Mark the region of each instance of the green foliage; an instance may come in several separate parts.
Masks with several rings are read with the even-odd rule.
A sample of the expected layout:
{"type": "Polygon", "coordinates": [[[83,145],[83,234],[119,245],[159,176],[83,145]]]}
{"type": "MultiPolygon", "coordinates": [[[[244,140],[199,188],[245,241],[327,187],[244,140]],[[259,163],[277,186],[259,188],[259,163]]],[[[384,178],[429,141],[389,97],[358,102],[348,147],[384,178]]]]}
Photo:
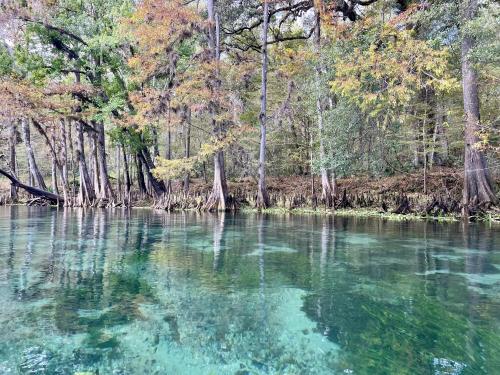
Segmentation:
{"type": "Polygon", "coordinates": [[[12,72],[14,63],[12,58],[7,48],[7,47],[0,45],[0,76],[3,76],[8,75],[12,72]]]}
{"type": "Polygon", "coordinates": [[[354,102],[371,117],[378,117],[383,113],[385,122],[398,117],[402,110],[423,90],[431,89],[443,92],[449,92],[457,87],[457,81],[450,74],[447,66],[448,54],[446,49],[434,49],[427,43],[414,38],[411,31],[400,31],[391,25],[380,28],[368,22],[356,27],[352,32],[352,36],[348,41],[350,49],[346,54],[341,48],[335,66],[335,77],[331,83],[333,91],[349,99],[354,102]]]}

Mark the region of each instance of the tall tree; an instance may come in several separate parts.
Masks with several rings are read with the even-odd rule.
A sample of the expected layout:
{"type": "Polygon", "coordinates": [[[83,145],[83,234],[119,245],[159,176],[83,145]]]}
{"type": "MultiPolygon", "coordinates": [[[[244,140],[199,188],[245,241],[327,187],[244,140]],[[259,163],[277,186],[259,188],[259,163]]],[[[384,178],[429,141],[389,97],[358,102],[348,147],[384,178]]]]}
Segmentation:
{"type": "MultiPolygon", "coordinates": [[[[215,5],[215,0],[207,0],[208,24],[208,43],[211,63],[214,67],[214,75],[210,83],[212,94],[216,96],[220,88],[220,33],[219,17],[216,12],[215,5]]],[[[212,189],[210,196],[205,206],[206,210],[218,210],[223,211],[227,209],[227,201],[228,191],[225,171],[224,150],[217,150],[214,154],[213,158],[214,162],[214,173],[212,189]]],[[[215,138],[221,138],[223,135],[223,124],[217,120],[218,105],[217,101],[212,100],[210,104],[210,119],[215,138]]]]}
{"type": "Polygon", "coordinates": [[[26,119],[21,120],[21,125],[23,134],[23,138],[25,146],[28,159],[28,164],[30,176],[32,177],[34,182],[36,186],[43,190],[47,190],[47,188],[42,174],[38,166],[31,142],[30,120],[26,119]]]}
{"type": "Polygon", "coordinates": [[[316,95],[316,106],[318,127],[319,145],[319,156],[322,193],[322,198],[328,207],[332,207],[332,188],[330,182],[328,171],[325,165],[325,152],[324,129],[324,98],[322,98],[322,76],[323,74],[321,42],[321,2],[317,1],[314,8],[315,16],[314,36],[313,40],[317,61],[315,65],[316,95]]]}
{"type": "MultiPolygon", "coordinates": [[[[464,214],[468,214],[469,210],[479,205],[487,207],[498,202],[493,189],[487,161],[483,152],[477,147],[479,142],[478,132],[480,131],[480,114],[477,73],[470,59],[470,55],[475,43],[475,38],[468,31],[463,31],[462,39],[461,54],[463,99],[465,118],[465,130],[464,135],[465,145],[464,168],[464,179],[463,198],[464,214]]],[[[478,0],[462,0],[462,8],[464,25],[471,21],[476,17],[478,10],[478,0]]]]}
{"type": "MultiPolygon", "coordinates": [[[[16,178],[16,161],[17,163],[16,156],[17,134],[17,126],[15,120],[11,122],[9,129],[9,161],[10,173],[16,178]]],[[[17,200],[17,189],[15,185],[11,185],[10,192],[10,198],[13,202],[17,200]]]]}
{"type": "Polygon", "coordinates": [[[256,203],[258,208],[267,208],[269,205],[269,198],[266,186],[265,173],[266,175],[266,143],[267,131],[266,127],[267,123],[267,86],[268,64],[268,56],[267,45],[269,22],[269,0],[264,0],[263,7],[263,21],[261,43],[262,43],[261,52],[261,58],[262,62],[261,71],[261,98],[260,96],[261,105],[259,117],[261,136],[260,140],[259,157],[259,173],[258,188],[257,201],[256,203]]]}

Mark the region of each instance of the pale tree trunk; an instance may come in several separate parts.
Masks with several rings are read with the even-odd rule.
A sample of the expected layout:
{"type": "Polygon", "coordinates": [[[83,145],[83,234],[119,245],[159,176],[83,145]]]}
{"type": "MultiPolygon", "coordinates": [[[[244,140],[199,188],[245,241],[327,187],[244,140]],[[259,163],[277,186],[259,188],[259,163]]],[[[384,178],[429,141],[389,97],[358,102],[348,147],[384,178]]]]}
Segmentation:
{"type": "Polygon", "coordinates": [[[125,184],[125,191],[127,199],[127,202],[130,202],[131,182],[128,160],[126,150],[124,143],[121,143],[122,155],[124,164],[125,184]]]}
{"type": "MultiPolygon", "coordinates": [[[[16,168],[16,156],[17,134],[17,126],[16,121],[12,121],[11,123],[9,137],[9,163],[10,173],[15,177],[17,177],[16,168]]],[[[17,200],[17,188],[11,183],[10,192],[10,198],[13,203],[17,200]]]]}
{"type": "MultiPolygon", "coordinates": [[[[69,168],[71,169],[72,179],[72,184],[71,189],[74,197],[76,194],[76,175],[75,160],[74,162],[75,155],[73,143],[72,126],[72,122],[68,120],[67,137],[66,142],[69,146],[69,151],[70,155],[69,162],[69,168]]],[[[68,182],[69,184],[69,179],[68,182]]]]}
{"type": "MultiPolygon", "coordinates": [[[[480,113],[478,89],[477,76],[473,66],[469,59],[469,55],[474,45],[474,40],[472,36],[465,34],[462,40],[462,75],[463,95],[465,119],[465,158],[464,165],[463,212],[466,216],[471,209],[479,205],[486,207],[497,203],[497,199],[493,190],[489,171],[487,161],[483,152],[477,146],[479,139],[477,134],[480,129],[480,113]]],[[[478,8],[478,0],[463,0],[463,19],[464,23],[474,19],[476,16],[478,8]]]]}
{"type": "Polygon", "coordinates": [[[431,167],[434,165],[444,165],[447,163],[448,155],[448,140],[446,134],[446,130],[444,125],[445,119],[445,115],[443,106],[438,99],[435,110],[435,124],[433,136],[433,144],[430,159],[431,167]]]}
{"type": "Polygon", "coordinates": [[[97,131],[97,147],[100,187],[101,185],[100,194],[100,199],[109,199],[114,200],[115,196],[109,179],[106,155],[105,140],[105,136],[104,125],[102,121],[94,122],[94,127],[97,131]]]}
{"type": "MultiPolygon", "coordinates": [[[[169,121],[169,126],[167,132],[167,140],[166,159],[171,161],[172,157],[172,136],[170,127],[170,123],[169,121]]],[[[166,193],[169,194],[172,192],[172,186],[171,181],[169,178],[166,182],[166,193]]]]}
{"type": "MultiPolygon", "coordinates": [[[[214,175],[212,191],[205,205],[205,210],[221,210],[223,211],[227,209],[227,183],[225,179],[224,162],[224,154],[222,150],[216,152],[214,156],[214,175]]],[[[216,67],[216,77],[211,83],[211,89],[214,95],[220,89],[219,76],[220,44],[219,35],[219,19],[215,12],[214,0],[207,0],[207,9],[209,25],[209,36],[208,41],[211,58],[215,63],[216,67]]],[[[218,103],[211,102],[210,107],[211,122],[214,134],[219,139],[222,134],[222,124],[216,120],[218,103]]]]}
{"type": "MultiPolygon", "coordinates": [[[[187,106],[184,110],[184,155],[187,160],[190,156],[190,140],[191,118],[191,110],[187,106]]],[[[183,188],[186,195],[189,191],[190,176],[188,172],[184,178],[183,188]]]]}
{"type": "Polygon", "coordinates": [[[79,121],[75,123],[77,128],[76,145],[76,157],[78,164],[80,180],[79,193],[79,198],[78,202],[80,206],[83,206],[92,204],[96,197],[93,185],[89,173],[85,157],[84,145],[83,126],[82,122],[79,121]]]}
{"type": "Polygon", "coordinates": [[[69,205],[67,190],[67,181],[64,176],[63,168],[60,161],[58,157],[61,153],[57,144],[55,137],[55,130],[53,126],[51,129],[51,138],[48,137],[47,133],[41,123],[35,120],[31,121],[37,130],[44,138],[51,154],[52,158],[52,184],[54,191],[59,195],[58,189],[57,178],[57,171],[58,169],[61,176],[65,205],[69,205]]]}
{"type": "Polygon", "coordinates": [[[318,60],[315,69],[316,91],[317,98],[316,99],[316,105],[318,126],[319,146],[320,169],[322,190],[322,199],[325,203],[327,207],[331,207],[333,203],[333,199],[332,188],[330,184],[328,171],[325,166],[325,159],[324,132],[324,126],[323,122],[324,116],[324,107],[322,97],[322,88],[321,90],[322,81],[321,44],[321,12],[317,5],[315,8],[316,23],[314,33],[314,44],[316,55],[318,60]]]}
{"type": "Polygon", "coordinates": [[[22,120],[21,123],[23,132],[23,136],[28,158],[28,164],[30,173],[36,186],[43,190],[47,190],[45,182],[36,162],[34,152],[31,144],[30,133],[30,127],[29,120],[22,120]]]}
{"type": "Polygon", "coordinates": [[[263,9],[263,20],[261,56],[262,61],[261,82],[261,108],[259,118],[261,134],[259,153],[259,163],[258,170],[259,174],[257,200],[256,205],[259,209],[269,207],[269,198],[266,187],[265,167],[266,161],[267,113],[267,77],[268,63],[267,42],[269,23],[269,0],[264,0],[263,9]]]}
{"type": "MultiPolygon", "coordinates": [[[[333,170],[331,176],[331,180],[332,194],[333,198],[336,198],[338,194],[338,189],[337,178],[335,170],[333,170]]],[[[333,204],[332,202],[332,206],[333,208],[333,204]]]]}
{"type": "MultiPolygon", "coordinates": [[[[59,195],[59,190],[57,180],[57,171],[58,165],[57,154],[54,153],[52,156],[51,173],[51,181],[53,192],[58,195],[59,195]]],[[[52,126],[51,133],[51,137],[52,149],[55,150],[56,148],[55,130],[52,126]]],[[[62,168],[61,171],[62,173],[62,168]]],[[[66,195],[65,198],[66,200],[66,195]]]]}
{"type": "Polygon", "coordinates": [[[89,172],[92,179],[96,197],[100,196],[101,187],[100,183],[99,174],[99,170],[97,150],[97,136],[96,131],[89,131],[88,134],[88,142],[90,146],[90,170],[89,172]]]}
{"type": "Polygon", "coordinates": [[[68,177],[68,144],[66,139],[67,137],[66,126],[66,122],[63,118],[61,121],[61,138],[60,142],[61,146],[61,156],[63,180],[66,181],[66,189],[69,190],[68,177]]]}
{"type": "Polygon", "coordinates": [[[115,165],[117,178],[116,179],[116,188],[118,193],[118,197],[119,201],[123,201],[122,177],[121,170],[121,157],[120,148],[117,144],[115,147],[115,165]]]}

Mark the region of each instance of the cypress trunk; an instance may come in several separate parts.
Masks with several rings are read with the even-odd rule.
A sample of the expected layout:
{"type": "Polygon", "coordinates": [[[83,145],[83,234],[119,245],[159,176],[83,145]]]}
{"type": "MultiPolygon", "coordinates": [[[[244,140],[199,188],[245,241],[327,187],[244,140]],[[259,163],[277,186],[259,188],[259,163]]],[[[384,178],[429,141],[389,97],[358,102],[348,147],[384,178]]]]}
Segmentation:
{"type": "Polygon", "coordinates": [[[127,200],[130,200],[131,182],[128,159],[125,146],[122,142],[121,144],[122,154],[124,164],[125,184],[125,191],[127,198],[127,200]]]}
{"type": "Polygon", "coordinates": [[[104,125],[102,121],[97,121],[99,122],[94,122],[94,127],[97,131],[97,151],[99,172],[100,190],[100,199],[109,199],[114,200],[115,196],[109,179],[106,155],[105,140],[105,136],[104,125]]]}
{"type": "Polygon", "coordinates": [[[30,173],[36,186],[43,190],[47,190],[45,182],[36,162],[36,160],[33,149],[31,144],[30,133],[30,124],[28,120],[22,120],[21,122],[23,133],[24,143],[26,148],[28,159],[28,165],[30,173]]]}
{"type": "MultiPolygon", "coordinates": [[[[58,195],[59,195],[59,190],[57,180],[57,173],[58,165],[57,156],[54,151],[52,156],[51,173],[51,181],[53,192],[58,195]]],[[[52,127],[51,132],[52,150],[55,150],[56,146],[55,133],[55,129],[53,128],[52,127]]],[[[65,195],[65,200],[66,198],[66,193],[65,195]]]]}
{"type": "Polygon", "coordinates": [[[328,171],[325,166],[325,149],[323,135],[323,129],[324,107],[322,97],[322,89],[321,91],[322,80],[321,48],[321,15],[320,10],[316,5],[315,10],[315,14],[316,22],[314,32],[314,44],[316,55],[318,60],[315,67],[316,91],[317,98],[316,99],[316,106],[318,126],[319,146],[320,169],[322,192],[322,199],[325,203],[327,207],[331,207],[333,203],[332,186],[331,188],[328,171]]]}
{"type": "Polygon", "coordinates": [[[146,175],[154,193],[155,197],[160,197],[167,192],[167,190],[163,181],[156,179],[152,173],[152,169],[156,168],[151,158],[150,152],[147,147],[144,147],[138,155],[139,160],[141,160],[143,167],[146,172],[146,175]]]}
{"type": "MultiPolygon", "coordinates": [[[[223,151],[217,151],[214,156],[214,178],[211,193],[205,205],[205,210],[227,210],[227,183],[225,179],[224,160],[224,155],[223,151]]],[[[208,41],[211,58],[215,63],[216,67],[215,78],[209,83],[214,94],[220,89],[219,76],[219,67],[218,67],[220,56],[219,23],[218,15],[215,14],[214,0],[207,0],[207,7],[209,26],[209,36],[208,41]]],[[[220,140],[223,130],[221,125],[216,119],[218,103],[212,102],[210,105],[210,111],[212,127],[215,136],[220,140]]]]}
{"type": "MultiPolygon", "coordinates": [[[[476,146],[479,142],[478,133],[480,129],[480,111],[478,89],[477,75],[472,64],[469,60],[469,55],[474,45],[474,39],[471,35],[463,34],[461,53],[463,97],[465,118],[465,130],[464,134],[465,148],[464,171],[463,204],[464,215],[468,215],[469,211],[478,206],[488,207],[498,202],[493,190],[487,161],[483,152],[476,146]]],[[[478,0],[463,0],[463,23],[473,20],[476,16],[478,8],[478,0]]]]}
{"type": "MultiPolygon", "coordinates": [[[[16,121],[12,121],[11,123],[9,137],[9,167],[11,173],[15,178],[17,173],[16,170],[16,156],[17,134],[17,126],[16,121]]],[[[13,203],[17,200],[17,187],[11,184],[10,191],[10,198],[13,203]]]]}
{"type": "Polygon", "coordinates": [[[259,175],[257,199],[256,204],[259,209],[269,207],[269,198],[266,187],[265,172],[266,157],[267,119],[267,73],[268,65],[267,42],[269,23],[269,0],[264,0],[263,11],[262,47],[261,50],[262,68],[261,75],[261,109],[259,117],[260,127],[261,133],[259,153],[259,168],[258,166],[259,175]]]}
{"type": "Polygon", "coordinates": [[[84,144],[83,127],[83,123],[79,121],[75,123],[77,128],[76,147],[76,157],[78,164],[80,181],[79,192],[79,197],[78,204],[81,206],[89,205],[92,204],[96,197],[88,169],[85,157],[84,144]]]}
{"type": "MultiPolygon", "coordinates": [[[[190,156],[190,141],[191,119],[191,112],[189,108],[185,108],[184,113],[184,155],[187,160],[190,156]]],[[[184,177],[183,188],[186,195],[189,191],[190,176],[188,172],[184,177]]]]}
{"type": "Polygon", "coordinates": [[[144,177],[143,171],[143,167],[142,158],[140,157],[140,153],[138,153],[135,158],[137,171],[137,177],[140,196],[143,197],[147,194],[147,190],[144,177]]]}

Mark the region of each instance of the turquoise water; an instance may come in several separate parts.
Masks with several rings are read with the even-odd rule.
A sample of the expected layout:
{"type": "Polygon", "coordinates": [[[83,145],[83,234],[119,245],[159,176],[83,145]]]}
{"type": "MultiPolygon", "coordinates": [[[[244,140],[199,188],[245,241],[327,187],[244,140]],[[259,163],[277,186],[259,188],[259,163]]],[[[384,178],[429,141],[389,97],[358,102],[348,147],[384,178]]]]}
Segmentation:
{"type": "Polygon", "coordinates": [[[146,210],[58,211],[50,208],[0,207],[0,374],[271,374],[500,374],[500,229],[472,225],[413,222],[391,222],[375,219],[331,218],[303,216],[176,214],[146,210]]]}

